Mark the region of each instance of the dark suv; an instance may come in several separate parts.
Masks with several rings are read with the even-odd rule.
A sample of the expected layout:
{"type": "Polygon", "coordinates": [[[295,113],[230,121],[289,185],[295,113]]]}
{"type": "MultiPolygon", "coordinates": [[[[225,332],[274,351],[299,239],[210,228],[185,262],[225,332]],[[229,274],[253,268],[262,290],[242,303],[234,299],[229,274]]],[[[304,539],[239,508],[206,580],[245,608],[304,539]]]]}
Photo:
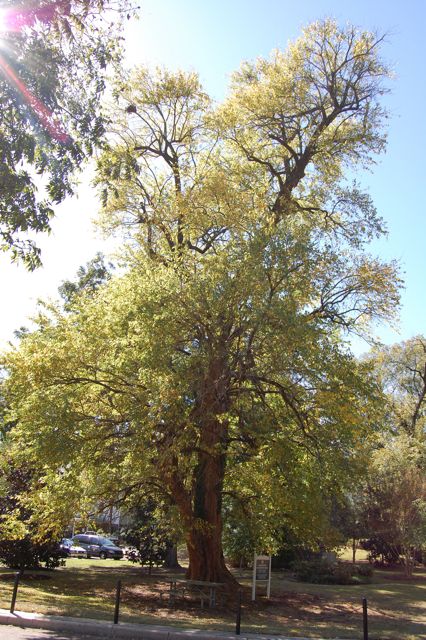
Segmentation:
{"type": "Polygon", "coordinates": [[[123,558],[123,550],[119,547],[115,545],[112,541],[105,537],[93,534],[79,534],[74,536],[73,540],[74,544],[77,544],[85,549],[87,553],[87,558],[94,556],[99,557],[102,559],[108,558],[119,559],[123,558]]]}

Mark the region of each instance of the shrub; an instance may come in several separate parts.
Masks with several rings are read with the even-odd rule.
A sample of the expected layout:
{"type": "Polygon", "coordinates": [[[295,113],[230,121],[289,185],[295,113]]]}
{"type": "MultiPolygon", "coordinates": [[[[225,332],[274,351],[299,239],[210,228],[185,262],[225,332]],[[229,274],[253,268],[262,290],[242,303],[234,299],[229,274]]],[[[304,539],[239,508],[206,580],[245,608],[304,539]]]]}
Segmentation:
{"type": "Polygon", "coordinates": [[[19,540],[0,540],[0,559],[2,563],[11,568],[23,570],[28,568],[33,569],[37,569],[43,566],[47,569],[53,569],[65,563],[61,558],[61,552],[57,543],[53,542],[35,543],[27,536],[19,540]]]}
{"type": "Polygon", "coordinates": [[[351,565],[339,563],[332,568],[331,578],[329,582],[331,584],[337,584],[348,585],[354,583],[351,565]]]}
{"type": "Polygon", "coordinates": [[[128,552],[127,556],[130,561],[144,565],[148,565],[150,572],[153,565],[159,566],[165,561],[170,544],[170,530],[157,518],[156,503],[152,500],[147,500],[147,502],[128,513],[132,515],[132,525],[127,529],[121,531],[121,538],[133,548],[128,552]]]}
{"type": "Polygon", "coordinates": [[[368,539],[361,541],[361,548],[368,551],[368,560],[375,563],[377,565],[392,565],[399,564],[400,560],[401,548],[397,545],[390,545],[385,539],[378,535],[375,535],[368,539]]]}
{"type": "Polygon", "coordinates": [[[357,575],[364,578],[370,578],[373,576],[374,570],[372,565],[370,564],[361,564],[359,565],[354,565],[354,569],[355,569],[357,575]]]}
{"type": "Polygon", "coordinates": [[[320,559],[316,559],[312,560],[300,560],[293,563],[293,569],[295,577],[303,582],[320,583],[330,583],[333,579],[333,568],[331,564],[320,559]]]}
{"type": "Polygon", "coordinates": [[[360,577],[365,578],[371,577],[373,569],[368,565],[361,565],[355,566],[344,563],[333,563],[320,559],[308,560],[296,561],[293,565],[294,576],[300,581],[321,584],[339,584],[346,585],[358,583],[360,577]]]}
{"type": "Polygon", "coordinates": [[[12,460],[5,457],[1,460],[0,471],[0,561],[8,567],[22,569],[44,567],[48,569],[52,569],[63,564],[58,543],[51,538],[39,541],[35,527],[31,520],[33,514],[32,510],[21,505],[20,498],[29,489],[33,473],[31,468],[23,466],[15,466],[12,460]]]}

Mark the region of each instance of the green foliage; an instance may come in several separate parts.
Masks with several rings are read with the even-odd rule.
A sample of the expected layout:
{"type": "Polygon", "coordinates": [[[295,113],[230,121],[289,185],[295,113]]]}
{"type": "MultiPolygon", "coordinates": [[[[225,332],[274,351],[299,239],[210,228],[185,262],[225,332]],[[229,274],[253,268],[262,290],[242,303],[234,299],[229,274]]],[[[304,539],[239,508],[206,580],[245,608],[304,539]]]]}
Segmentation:
{"type": "Polygon", "coordinates": [[[0,540],[0,559],[3,564],[10,568],[23,570],[28,569],[37,569],[41,568],[54,569],[63,564],[57,541],[53,540],[42,542],[35,542],[28,536],[12,540],[4,539],[0,540]]]}
{"type": "Polygon", "coordinates": [[[349,565],[344,565],[332,564],[320,559],[314,560],[303,560],[295,562],[293,566],[294,576],[299,580],[303,582],[310,582],[316,584],[352,584],[351,569],[349,565]]]}
{"type": "Polygon", "coordinates": [[[396,562],[402,557],[407,574],[411,575],[416,556],[426,544],[426,468],[425,433],[426,361],[426,344],[423,336],[416,336],[404,342],[376,349],[366,358],[373,366],[386,398],[383,422],[387,429],[382,439],[380,447],[374,452],[370,466],[369,480],[364,505],[364,519],[368,532],[364,547],[368,549],[373,560],[384,562],[396,562]]]}
{"type": "MultiPolygon", "coordinates": [[[[330,523],[339,533],[341,537],[341,544],[345,544],[350,540],[353,542],[366,537],[371,533],[368,529],[365,519],[365,474],[361,479],[354,478],[355,481],[346,494],[340,495],[337,499],[333,501],[330,517],[330,523]]],[[[367,459],[367,466],[369,462],[367,459]]]]}
{"type": "Polygon", "coordinates": [[[401,546],[393,544],[392,535],[388,536],[384,532],[384,536],[375,533],[373,528],[368,538],[361,541],[361,548],[368,552],[368,560],[376,565],[395,565],[399,564],[401,555],[401,546]]]}
{"type": "Polygon", "coordinates": [[[64,281],[60,286],[58,290],[61,297],[64,301],[64,305],[66,309],[71,307],[73,299],[79,294],[92,295],[99,287],[110,279],[113,266],[111,263],[105,264],[105,260],[102,253],[97,253],[95,257],[84,266],[80,266],[77,272],[77,281],[64,281]]]}
{"type": "Polygon", "coordinates": [[[116,84],[108,143],[100,159],[97,178],[103,201],[105,227],[121,228],[129,240],[122,257],[123,272],[87,295],[76,292],[67,311],[53,305],[41,309],[37,328],[6,356],[6,391],[11,417],[19,422],[12,432],[17,458],[24,454],[38,466],[49,497],[69,482],[84,488],[83,497],[92,504],[106,495],[124,502],[149,488],[176,505],[187,537],[190,560],[201,578],[217,580],[224,577],[221,536],[224,515],[229,546],[233,535],[238,535],[245,554],[253,543],[266,550],[277,550],[284,525],[308,545],[334,536],[327,523],[333,496],[351,485],[363,469],[378,427],[382,398],[369,363],[357,363],[344,342],[349,332],[366,333],[372,320],[390,317],[398,303],[398,276],[395,266],[370,258],[363,245],[384,229],[368,197],[343,179],[346,166],[367,163],[371,154],[383,148],[382,111],[378,104],[386,71],[378,57],[375,36],[327,22],[315,24],[285,53],[243,68],[226,103],[214,110],[195,74],[135,71],[116,84]]]}
{"type": "Polygon", "coordinates": [[[140,506],[130,511],[129,515],[132,520],[132,525],[120,533],[125,542],[136,548],[137,553],[131,552],[128,557],[131,562],[139,562],[142,566],[147,565],[151,568],[154,565],[159,566],[165,561],[170,544],[172,533],[169,526],[165,525],[159,518],[158,511],[153,501],[148,501],[145,506],[140,506]]]}
{"type": "Polygon", "coordinates": [[[41,537],[32,519],[32,510],[25,504],[25,494],[31,486],[32,472],[28,467],[16,467],[10,459],[3,454],[0,476],[0,561],[9,567],[22,569],[43,567],[52,569],[61,565],[59,546],[53,535],[41,537]]]}
{"type": "Polygon", "coordinates": [[[72,177],[101,141],[105,126],[105,120],[100,109],[100,100],[105,88],[107,66],[116,63],[120,56],[119,17],[127,14],[131,9],[131,2],[110,0],[37,0],[2,0],[0,4],[5,30],[1,33],[0,70],[0,92],[2,107],[0,117],[0,250],[10,250],[14,259],[21,258],[31,270],[40,263],[39,251],[27,232],[48,231],[55,206],[74,190],[72,177]]]}
{"type": "Polygon", "coordinates": [[[356,575],[357,575],[363,578],[372,578],[374,573],[374,570],[371,564],[357,564],[359,565],[355,565],[354,570],[356,571],[356,575]]]}
{"type": "Polygon", "coordinates": [[[367,357],[374,366],[388,400],[388,408],[387,423],[390,429],[396,434],[406,434],[414,439],[423,438],[426,428],[426,341],[423,336],[419,335],[406,341],[389,346],[383,346],[375,350],[367,357]]]}
{"type": "Polygon", "coordinates": [[[386,558],[402,555],[407,574],[411,575],[414,564],[415,550],[424,546],[426,542],[426,454],[424,442],[415,441],[409,437],[403,435],[393,439],[375,453],[371,468],[365,514],[369,529],[382,545],[373,547],[373,553],[386,558]]]}
{"type": "Polygon", "coordinates": [[[293,563],[293,569],[295,578],[303,582],[309,582],[315,584],[336,584],[347,585],[359,583],[362,578],[364,582],[372,577],[373,571],[372,566],[355,565],[343,563],[331,563],[321,559],[315,559],[313,560],[300,560],[293,563]]]}

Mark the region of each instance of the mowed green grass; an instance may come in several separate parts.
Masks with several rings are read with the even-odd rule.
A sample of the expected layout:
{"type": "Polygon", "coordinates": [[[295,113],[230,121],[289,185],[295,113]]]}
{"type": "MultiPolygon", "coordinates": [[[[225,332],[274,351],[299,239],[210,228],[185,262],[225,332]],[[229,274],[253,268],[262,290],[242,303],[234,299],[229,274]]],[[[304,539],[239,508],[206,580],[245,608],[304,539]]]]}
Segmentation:
{"type": "MultiPolygon", "coordinates": [[[[258,601],[251,603],[251,572],[235,573],[243,588],[242,633],[265,633],[292,636],[332,638],[362,638],[362,597],[368,597],[370,640],[412,640],[426,637],[426,571],[417,571],[413,581],[407,581],[401,573],[393,571],[377,571],[371,584],[348,586],[314,585],[296,582],[288,572],[273,572],[271,599],[267,600],[259,589],[258,601]]],[[[125,561],[91,559],[87,560],[70,559],[64,567],[51,572],[32,572],[20,584],[16,606],[17,610],[109,620],[113,620],[116,580],[121,579],[123,584],[120,620],[154,624],[169,624],[179,627],[233,631],[235,627],[235,597],[231,593],[226,599],[225,605],[211,610],[207,608],[201,610],[199,603],[184,601],[171,608],[167,601],[168,575],[164,570],[153,569],[153,574],[149,577],[147,570],[125,561]],[[161,600],[159,590],[165,591],[161,600]]],[[[13,586],[12,572],[3,568],[0,572],[0,607],[9,608],[13,586]]]]}
{"type": "MultiPolygon", "coordinates": [[[[337,554],[340,560],[345,561],[352,562],[352,547],[347,546],[342,548],[337,554]]],[[[357,548],[356,553],[356,562],[363,562],[367,561],[368,556],[368,552],[362,549],[357,548]]]]}

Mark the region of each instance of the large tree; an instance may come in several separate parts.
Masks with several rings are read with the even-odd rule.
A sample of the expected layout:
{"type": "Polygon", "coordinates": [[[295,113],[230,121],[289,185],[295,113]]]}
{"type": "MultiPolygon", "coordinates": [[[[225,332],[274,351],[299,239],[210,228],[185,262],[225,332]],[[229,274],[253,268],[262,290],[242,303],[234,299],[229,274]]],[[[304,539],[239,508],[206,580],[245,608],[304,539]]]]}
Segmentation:
{"type": "Polygon", "coordinates": [[[370,467],[370,476],[366,493],[364,518],[372,539],[369,546],[374,549],[374,542],[382,544],[384,548],[391,550],[396,558],[402,557],[406,574],[411,577],[415,563],[416,554],[426,546],[426,450],[424,441],[415,441],[407,435],[400,435],[375,452],[370,467]]]}
{"type": "Polygon", "coordinates": [[[398,559],[401,554],[407,575],[412,573],[415,555],[426,543],[426,483],[425,479],[426,393],[426,340],[421,334],[408,340],[388,346],[378,346],[365,358],[374,366],[375,374],[383,390],[384,400],[383,424],[385,428],[383,436],[369,466],[369,478],[364,492],[363,515],[368,537],[367,547],[378,555],[381,550],[386,551],[388,558],[398,559]]]}
{"type": "Polygon", "coordinates": [[[378,377],[388,400],[389,408],[387,418],[390,429],[397,435],[406,435],[415,440],[424,438],[426,433],[426,340],[424,336],[418,335],[408,340],[388,346],[382,346],[375,349],[366,358],[373,363],[378,377]]]}
{"type": "Polygon", "coordinates": [[[123,500],[143,487],[168,494],[178,509],[186,535],[192,579],[231,580],[222,552],[223,499],[237,500],[266,524],[258,545],[265,545],[277,519],[302,524],[334,487],[343,485],[363,456],[368,435],[374,430],[375,387],[368,364],[356,364],[343,340],[348,332],[364,332],[372,318],[387,318],[398,303],[398,280],[394,266],[369,257],[363,245],[384,228],[369,197],[344,179],[347,170],[371,163],[371,156],[385,147],[381,123],[385,115],[379,103],[386,71],[377,54],[380,40],[373,34],[340,28],[329,20],[309,26],[288,51],[244,66],[236,75],[229,100],[215,110],[194,74],[135,71],[116,86],[109,148],[99,161],[98,180],[102,193],[105,226],[125,229],[130,241],[123,259],[127,270],[93,293],[76,296],[67,312],[52,307],[40,314],[38,330],[23,337],[20,346],[7,357],[7,397],[18,424],[14,431],[18,451],[43,462],[43,491],[33,497],[53,509],[51,497],[59,482],[75,485],[84,469],[85,488],[93,483],[92,495],[113,493],[123,500]]]}
{"type": "Polygon", "coordinates": [[[120,17],[129,13],[132,2],[111,0],[0,0],[0,93],[2,106],[0,116],[0,250],[11,250],[13,258],[22,258],[30,269],[40,264],[40,256],[30,232],[48,231],[55,206],[74,190],[72,179],[74,173],[92,153],[104,133],[104,120],[100,108],[100,100],[105,87],[106,71],[109,64],[117,61],[120,56],[120,17]]]}

